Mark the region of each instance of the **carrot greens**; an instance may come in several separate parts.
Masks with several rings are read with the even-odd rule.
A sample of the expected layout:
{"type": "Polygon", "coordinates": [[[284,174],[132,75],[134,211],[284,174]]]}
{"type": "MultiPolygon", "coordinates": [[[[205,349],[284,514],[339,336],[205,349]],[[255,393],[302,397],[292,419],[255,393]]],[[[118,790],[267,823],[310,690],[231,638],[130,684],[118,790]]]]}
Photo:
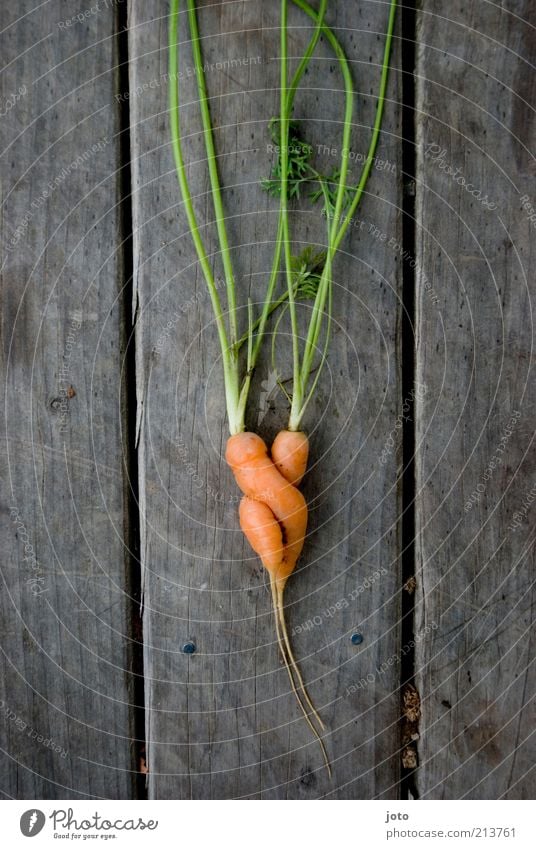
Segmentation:
{"type": "MultiPolygon", "coordinates": [[[[281,116],[271,119],[270,128],[279,127],[279,149],[277,161],[268,180],[263,181],[262,185],[271,195],[280,195],[283,220],[282,238],[283,242],[293,349],[293,369],[292,392],[288,395],[290,403],[289,430],[296,431],[300,429],[303,416],[316,388],[327,354],[332,297],[332,265],[337,251],[360,202],[370,174],[379,140],[385,102],[385,97],[397,2],[391,0],[375,119],[368,150],[357,186],[348,185],[348,173],[354,97],[354,89],[348,61],[335,35],[325,23],[321,23],[321,30],[333,49],[338,60],[344,83],[345,102],[340,159],[340,165],[328,175],[322,175],[311,165],[313,147],[302,138],[296,123],[291,121],[286,107],[287,65],[287,16],[288,0],[281,0],[281,116]],[[289,201],[293,198],[298,198],[307,183],[316,187],[308,195],[313,203],[322,202],[327,230],[327,246],[322,272],[317,285],[304,345],[301,353],[293,284],[293,259],[290,248],[289,201]],[[323,332],[325,340],[318,365],[313,368],[313,363],[323,332]]],[[[318,24],[320,16],[305,0],[292,1],[318,24]]]]}
{"type": "MultiPolygon", "coordinates": [[[[168,46],[169,50],[169,105],[172,145],[178,181],[190,230],[201,268],[207,284],[215,317],[222,356],[227,413],[231,435],[245,430],[245,412],[253,371],[257,362],[268,318],[273,310],[273,298],[278,276],[281,254],[281,242],[284,229],[283,199],[281,205],[276,242],[271,272],[260,315],[257,320],[253,320],[251,308],[248,308],[248,328],[245,339],[238,334],[238,308],[236,298],[236,283],[227,233],[217,165],[207,89],[198,26],[195,0],[186,0],[188,20],[203,128],[203,133],[218,237],[226,284],[227,310],[222,305],[195,212],[186,172],[182,145],[179,109],[179,56],[178,29],[181,0],[171,0],[168,46]],[[239,351],[246,341],[248,354],[245,373],[241,373],[239,351]]],[[[320,11],[315,17],[315,27],[307,48],[295,72],[290,86],[285,89],[284,120],[288,120],[299,83],[307,67],[320,36],[327,0],[322,0],[320,11]]]]}

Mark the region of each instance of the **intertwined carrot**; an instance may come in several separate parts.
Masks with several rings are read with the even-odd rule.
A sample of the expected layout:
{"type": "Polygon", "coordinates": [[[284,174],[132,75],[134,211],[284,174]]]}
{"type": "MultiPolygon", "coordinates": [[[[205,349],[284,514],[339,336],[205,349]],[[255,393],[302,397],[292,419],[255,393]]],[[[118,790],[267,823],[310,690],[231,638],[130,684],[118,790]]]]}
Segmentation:
{"type": "Polygon", "coordinates": [[[239,510],[241,528],[269,574],[279,647],[286,667],[294,694],[309,726],[320,744],[327,769],[331,773],[325,748],[305,706],[304,701],[322,731],[324,726],[307,692],[290,644],[284,613],[283,595],[288,578],[294,569],[303,547],[307,523],[307,507],[304,497],[297,488],[305,473],[308,455],[308,438],[300,432],[280,431],[272,446],[271,457],[263,439],[250,431],[232,435],[227,442],[226,459],[234,474],[237,484],[244,494],[239,510]]]}

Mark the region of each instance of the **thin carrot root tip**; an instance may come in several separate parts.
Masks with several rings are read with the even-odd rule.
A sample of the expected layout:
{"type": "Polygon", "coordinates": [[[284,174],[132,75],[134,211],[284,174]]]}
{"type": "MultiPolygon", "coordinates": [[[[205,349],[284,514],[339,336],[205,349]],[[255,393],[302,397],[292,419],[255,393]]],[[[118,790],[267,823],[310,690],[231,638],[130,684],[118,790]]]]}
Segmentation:
{"type": "Polygon", "coordinates": [[[292,667],[294,673],[302,691],[305,699],[321,730],[325,731],[325,726],[321,718],[313,704],[308,694],[296,660],[291,647],[284,614],[283,593],[283,589],[276,588],[278,607],[278,613],[281,631],[288,658],[292,667]]]}
{"type": "Polygon", "coordinates": [[[324,726],[309,698],[304,686],[302,678],[291,651],[284,617],[283,598],[283,590],[275,582],[271,581],[272,596],[278,644],[291,685],[291,689],[302,712],[305,720],[319,744],[327,771],[330,778],[332,777],[330,765],[325,746],[304,705],[294,678],[295,674],[306,701],[324,731],[324,726]]]}
{"type": "Polygon", "coordinates": [[[283,431],[276,436],[269,456],[267,447],[262,438],[252,432],[243,432],[229,437],[226,449],[226,459],[244,496],[239,507],[240,526],[253,549],[260,557],[264,566],[269,573],[278,644],[289,678],[292,690],[304,718],[320,746],[327,771],[331,778],[331,771],[326,751],[315,724],[323,731],[325,727],[307,692],[302,676],[292,650],[285,620],[283,599],[286,582],[295,567],[303,547],[307,523],[307,506],[304,498],[297,488],[305,473],[309,447],[307,436],[301,432],[283,431]]]}

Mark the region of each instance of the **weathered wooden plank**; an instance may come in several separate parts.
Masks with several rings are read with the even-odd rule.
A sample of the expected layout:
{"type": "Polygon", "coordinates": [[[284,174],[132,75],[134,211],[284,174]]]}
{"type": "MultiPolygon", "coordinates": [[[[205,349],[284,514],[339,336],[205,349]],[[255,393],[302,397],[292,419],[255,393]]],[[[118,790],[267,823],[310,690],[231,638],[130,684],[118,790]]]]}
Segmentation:
{"type": "Polygon", "coordinates": [[[418,547],[417,684],[422,700],[419,787],[422,798],[534,798],[535,727],[534,608],[534,456],[535,386],[533,376],[534,221],[523,207],[523,195],[534,205],[535,173],[530,144],[534,137],[534,11],[531,3],[520,0],[504,8],[494,3],[452,2],[445,18],[444,5],[433,0],[418,17],[418,254],[417,377],[428,388],[417,415],[417,521],[418,547]]]}
{"type": "MultiPolygon", "coordinates": [[[[222,456],[227,435],[216,336],[204,283],[197,267],[173,171],[167,116],[166,16],[160,3],[130,4],[131,109],[139,404],[142,411],[140,435],[140,486],[145,597],[144,627],[150,796],[154,798],[396,798],[399,769],[398,735],[399,557],[397,466],[400,446],[397,440],[381,455],[391,432],[395,435],[401,385],[397,359],[399,255],[386,241],[400,242],[400,199],[399,76],[391,76],[384,136],[366,199],[336,266],[336,326],[330,360],[316,405],[304,424],[311,434],[312,463],[303,488],[311,506],[310,531],[301,566],[288,588],[288,614],[304,676],[329,728],[326,740],[335,773],[332,783],[327,779],[319,753],[297,710],[277,653],[265,575],[237,529],[237,491],[222,456]],[[349,638],[356,629],[365,635],[358,649],[349,638]],[[180,651],[187,639],[196,643],[194,655],[180,651]]],[[[262,192],[258,182],[270,169],[268,121],[278,106],[278,3],[249,2],[201,3],[200,23],[207,74],[231,241],[243,303],[249,290],[256,299],[266,283],[275,231],[277,202],[262,192]]],[[[362,155],[370,137],[387,17],[385,5],[364,2],[356,13],[345,3],[331,4],[330,19],[350,56],[358,93],[353,151],[362,155]]],[[[330,51],[321,44],[295,111],[315,146],[328,146],[317,156],[324,169],[330,169],[330,148],[340,145],[341,83],[330,51]]],[[[212,218],[191,56],[186,43],[181,54],[182,119],[195,205],[203,225],[212,218]]],[[[285,420],[285,402],[273,390],[269,359],[262,359],[248,422],[270,440],[285,420]]],[[[322,218],[305,202],[295,224],[296,244],[324,243],[322,218]]],[[[291,51],[296,62],[310,33],[309,23],[293,7],[291,51]]],[[[203,227],[218,276],[221,271],[212,226],[203,227]]]]}
{"type": "Polygon", "coordinates": [[[118,108],[113,96],[116,65],[113,4],[103,4],[78,21],[79,6],[54,0],[43,7],[27,1],[3,8],[1,95],[2,270],[1,275],[2,323],[1,371],[5,406],[0,447],[2,568],[1,655],[1,789],[4,796],[19,798],[130,798],[133,793],[130,701],[129,598],[124,539],[125,509],[121,440],[122,319],[118,214],[118,108]]]}

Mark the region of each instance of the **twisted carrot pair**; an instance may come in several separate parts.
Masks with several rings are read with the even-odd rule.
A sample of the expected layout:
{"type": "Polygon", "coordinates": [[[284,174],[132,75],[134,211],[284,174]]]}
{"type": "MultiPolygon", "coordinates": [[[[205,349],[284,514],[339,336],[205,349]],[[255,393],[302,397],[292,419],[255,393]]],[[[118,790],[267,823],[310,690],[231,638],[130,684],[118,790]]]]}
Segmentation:
{"type": "Polygon", "coordinates": [[[285,430],[279,433],[273,443],[270,457],[264,440],[255,433],[245,431],[230,437],[227,443],[226,460],[233,472],[238,486],[244,494],[239,507],[240,525],[247,539],[269,573],[278,643],[289,677],[293,692],[308,724],[320,744],[327,769],[331,777],[329,762],[324,745],[305,706],[304,701],[322,731],[325,727],[307,692],[290,644],[284,613],[283,595],[288,578],[294,569],[303,547],[307,523],[308,511],[306,502],[298,487],[306,471],[309,448],[308,438],[304,433],[285,430]]]}

